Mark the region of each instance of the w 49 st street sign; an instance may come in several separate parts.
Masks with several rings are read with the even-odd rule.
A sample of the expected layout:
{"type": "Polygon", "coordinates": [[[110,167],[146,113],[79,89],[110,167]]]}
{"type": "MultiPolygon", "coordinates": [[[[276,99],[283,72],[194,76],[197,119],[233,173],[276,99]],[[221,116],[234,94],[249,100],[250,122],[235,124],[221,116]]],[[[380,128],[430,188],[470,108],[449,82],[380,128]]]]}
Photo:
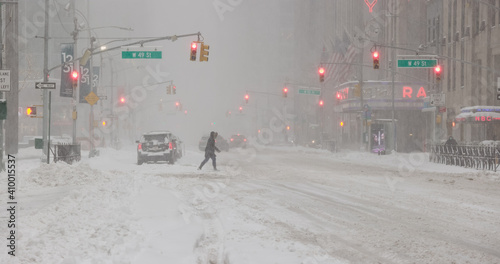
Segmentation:
{"type": "Polygon", "coordinates": [[[316,95],[320,95],[321,94],[320,90],[304,89],[299,89],[298,92],[300,94],[316,95]]]}
{"type": "Polygon", "coordinates": [[[160,51],[122,51],[122,59],[161,59],[162,57],[162,52],[160,51]]]}
{"type": "Polygon", "coordinates": [[[403,68],[432,68],[436,66],[437,64],[437,60],[435,59],[398,59],[398,67],[403,68]]]}

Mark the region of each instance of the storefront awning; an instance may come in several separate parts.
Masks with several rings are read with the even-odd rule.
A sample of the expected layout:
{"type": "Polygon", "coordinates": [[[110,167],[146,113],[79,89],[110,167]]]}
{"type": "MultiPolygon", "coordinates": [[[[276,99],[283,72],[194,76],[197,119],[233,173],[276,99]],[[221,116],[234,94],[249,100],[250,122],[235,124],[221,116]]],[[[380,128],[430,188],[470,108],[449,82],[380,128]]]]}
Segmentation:
{"type": "Polygon", "coordinates": [[[455,117],[455,121],[460,122],[500,122],[500,107],[496,106],[475,106],[471,107],[465,107],[461,109],[461,113],[455,117]]]}

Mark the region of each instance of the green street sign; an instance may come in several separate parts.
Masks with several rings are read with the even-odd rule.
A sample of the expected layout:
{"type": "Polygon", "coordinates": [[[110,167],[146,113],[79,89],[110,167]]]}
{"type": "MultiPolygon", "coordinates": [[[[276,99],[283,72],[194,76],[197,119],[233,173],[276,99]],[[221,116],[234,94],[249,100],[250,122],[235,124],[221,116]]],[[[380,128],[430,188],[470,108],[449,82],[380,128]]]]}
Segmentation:
{"type": "Polygon", "coordinates": [[[320,95],[320,90],[313,90],[303,89],[299,89],[298,92],[300,94],[316,95],[320,95]]]}
{"type": "Polygon", "coordinates": [[[410,59],[406,60],[402,59],[399,59],[398,62],[398,67],[403,68],[431,68],[436,66],[437,64],[437,60],[435,59],[410,59]]]}
{"type": "Polygon", "coordinates": [[[122,59],[161,59],[162,57],[162,52],[160,51],[122,51],[122,59]]]}

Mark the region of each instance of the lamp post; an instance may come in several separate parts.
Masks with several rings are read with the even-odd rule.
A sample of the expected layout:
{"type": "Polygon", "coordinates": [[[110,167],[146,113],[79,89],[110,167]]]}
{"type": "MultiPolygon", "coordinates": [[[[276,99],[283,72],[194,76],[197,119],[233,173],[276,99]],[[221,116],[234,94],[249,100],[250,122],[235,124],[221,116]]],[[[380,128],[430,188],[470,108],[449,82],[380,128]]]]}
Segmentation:
{"type": "MultiPolygon", "coordinates": [[[[91,28],[89,22],[82,12],[81,12],[75,8],[75,1],[73,0],[72,8],[74,19],[74,24],[75,26],[74,31],[72,34],[74,41],[74,47],[75,53],[78,51],[77,46],[78,35],[80,31],[88,31],[89,43],[90,48],[87,50],[80,60],[74,60],[73,65],[74,69],[79,69],[79,66],[85,65],[90,58],[94,49],[95,51],[94,44],[97,38],[92,37],[91,30],[101,29],[108,28],[116,28],[118,29],[132,31],[132,28],[128,28],[116,26],[106,26],[91,28]],[[76,17],[77,14],[83,18],[87,26],[87,28],[80,29],[79,26],[78,20],[76,17]]],[[[92,157],[96,155],[94,143],[94,111],[92,103],[90,106],[89,119],[89,140],[90,148],[89,157],[92,157]]],[[[76,106],[79,100],[80,96],[77,96],[78,92],[75,91],[73,94],[74,103],[73,108],[73,144],[76,144],[76,106]]],[[[93,82],[93,75],[94,77],[92,59],[89,62],[89,70],[88,68],[89,75],[87,79],[89,83],[90,91],[95,93],[95,88],[93,82]]],[[[124,39],[119,39],[108,42],[107,44],[117,41],[126,40],[124,39]]],[[[102,45],[97,48],[106,47],[102,45]]]]}

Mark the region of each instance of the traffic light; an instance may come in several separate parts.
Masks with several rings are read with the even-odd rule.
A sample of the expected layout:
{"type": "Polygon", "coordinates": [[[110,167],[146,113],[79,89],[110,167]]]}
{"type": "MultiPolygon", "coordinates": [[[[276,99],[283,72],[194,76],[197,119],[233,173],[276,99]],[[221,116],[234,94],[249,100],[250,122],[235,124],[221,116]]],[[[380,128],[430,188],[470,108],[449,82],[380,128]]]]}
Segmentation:
{"type": "Polygon", "coordinates": [[[73,88],[77,88],[78,84],[78,80],[79,74],[77,71],[73,71],[71,72],[72,86],[73,88]]]}
{"type": "Polygon", "coordinates": [[[373,60],[373,68],[375,69],[379,69],[379,55],[378,51],[374,51],[372,54],[373,60]]]}
{"type": "Polygon", "coordinates": [[[318,70],[319,75],[320,79],[320,82],[324,82],[325,69],[322,67],[321,66],[318,70]]]}
{"type": "Polygon", "coordinates": [[[172,94],[172,87],[173,86],[169,85],[167,87],[167,94],[172,94]]]}
{"type": "Polygon", "coordinates": [[[27,107],[26,110],[26,115],[32,117],[36,117],[37,115],[37,110],[35,106],[30,106],[32,107],[27,107]]]}
{"type": "Polygon", "coordinates": [[[290,130],[290,126],[288,124],[286,127],[286,130],[290,130]]]}
{"type": "Polygon", "coordinates": [[[289,88],[285,87],[283,89],[283,97],[286,98],[287,97],[288,89],[289,88]]]}
{"type": "Polygon", "coordinates": [[[324,101],[322,100],[319,101],[319,106],[322,107],[323,107],[324,103],[324,101]]]}
{"type": "Polygon", "coordinates": [[[102,122],[102,126],[104,127],[108,124],[107,123],[104,119],[102,122]]]}
{"type": "Polygon", "coordinates": [[[204,45],[204,44],[202,41],[200,44],[200,56],[199,60],[200,62],[204,61],[208,61],[209,49],[209,45],[204,45]]]}
{"type": "Polygon", "coordinates": [[[180,103],[179,102],[175,102],[175,107],[176,105],[177,110],[180,110],[180,103]]]}
{"type": "Polygon", "coordinates": [[[248,104],[249,96],[247,93],[245,96],[245,100],[246,104],[248,104]]]}
{"type": "Polygon", "coordinates": [[[176,85],[172,86],[172,93],[175,94],[176,94],[176,86],[174,86],[176,85]]]}
{"type": "Polygon", "coordinates": [[[342,127],[344,126],[344,122],[342,121],[341,120],[339,124],[341,128],[342,127]]]}
{"type": "Polygon", "coordinates": [[[242,113],[243,108],[240,106],[239,108],[239,112],[242,113]]]}
{"type": "Polygon", "coordinates": [[[197,53],[197,46],[198,46],[197,42],[192,42],[191,46],[190,59],[192,61],[196,61],[197,53]]]}
{"type": "Polygon", "coordinates": [[[441,74],[442,70],[440,65],[437,65],[434,69],[434,71],[436,75],[436,80],[438,83],[441,79],[441,74]]]}
{"type": "Polygon", "coordinates": [[[119,100],[120,104],[125,104],[126,100],[124,96],[120,96],[119,100]]]}
{"type": "Polygon", "coordinates": [[[336,92],[336,98],[338,102],[342,99],[342,94],[340,92],[336,92]]]}

